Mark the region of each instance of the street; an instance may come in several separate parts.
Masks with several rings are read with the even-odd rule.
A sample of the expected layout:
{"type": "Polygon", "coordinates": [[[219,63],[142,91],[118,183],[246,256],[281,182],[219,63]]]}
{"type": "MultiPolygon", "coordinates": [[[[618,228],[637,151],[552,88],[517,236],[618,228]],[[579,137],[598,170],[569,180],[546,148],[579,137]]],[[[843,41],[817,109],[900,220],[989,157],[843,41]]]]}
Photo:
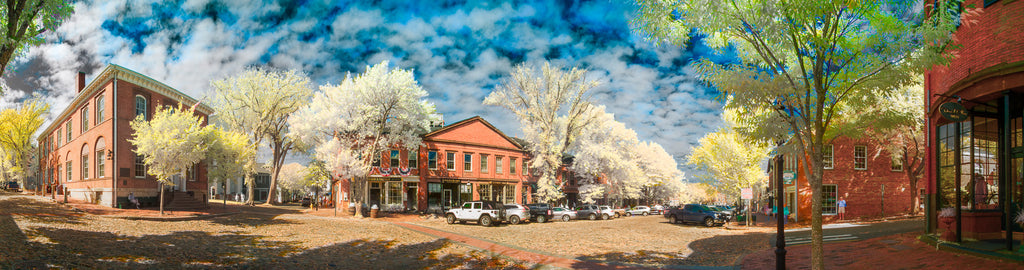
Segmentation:
{"type": "MultiPolygon", "coordinates": [[[[916,231],[923,231],[923,226],[924,222],[922,218],[909,219],[869,223],[845,223],[827,224],[823,225],[823,239],[824,243],[842,241],[850,241],[861,240],[916,231]]],[[[809,244],[811,235],[810,228],[799,228],[785,230],[786,246],[809,244]]],[[[777,239],[776,234],[773,233],[770,238],[770,246],[774,247],[777,239]]]]}

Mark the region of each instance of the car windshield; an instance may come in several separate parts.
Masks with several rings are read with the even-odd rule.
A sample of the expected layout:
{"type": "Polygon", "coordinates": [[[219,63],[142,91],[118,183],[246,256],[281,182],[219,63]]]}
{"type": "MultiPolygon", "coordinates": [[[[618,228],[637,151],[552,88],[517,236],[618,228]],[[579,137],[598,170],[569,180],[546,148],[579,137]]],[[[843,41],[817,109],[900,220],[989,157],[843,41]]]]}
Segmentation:
{"type": "Polygon", "coordinates": [[[710,208],[710,207],[702,205],[697,205],[697,208],[701,210],[708,211],[715,211],[710,208]]]}

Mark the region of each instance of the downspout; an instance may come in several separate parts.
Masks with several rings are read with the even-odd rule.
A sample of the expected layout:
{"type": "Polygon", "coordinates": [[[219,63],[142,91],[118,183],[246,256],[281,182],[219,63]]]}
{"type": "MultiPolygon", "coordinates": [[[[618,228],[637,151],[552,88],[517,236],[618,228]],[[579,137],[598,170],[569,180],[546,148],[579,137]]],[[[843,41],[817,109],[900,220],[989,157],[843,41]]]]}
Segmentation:
{"type": "Polygon", "coordinates": [[[117,115],[118,111],[117,102],[118,93],[117,88],[117,82],[116,71],[113,74],[113,89],[112,93],[113,99],[113,110],[111,110],[111,115],[113,127],[113,132],[111,138],[113,150],[112,154],[107,156],[112,160],[112,167],[113,193],[112,208],[117,206],[118,174],[118,159],[113,155],[117,155],[118,137],[117,127],[118,119],[117,115]]]}

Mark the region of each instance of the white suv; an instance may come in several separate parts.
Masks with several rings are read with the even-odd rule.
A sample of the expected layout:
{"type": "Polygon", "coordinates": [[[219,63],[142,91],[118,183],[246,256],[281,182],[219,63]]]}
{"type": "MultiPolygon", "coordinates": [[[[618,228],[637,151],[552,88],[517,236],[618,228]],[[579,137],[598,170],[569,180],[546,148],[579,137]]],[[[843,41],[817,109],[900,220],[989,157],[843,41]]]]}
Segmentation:
{"type": "Polygon", "coordinates": [[[523,205],[515,204],[505,204],[505,216],[509,223],[514,225],[518,224],[523,221],[531,219],[531,214],[529,212],[529,207],[523,205]]]}
{"type": "Polygon", "coordinates": [[[601,218],[604,220],[607,220],[615,216],[615,213],[613,209],[609,206],[605,205],[602,205],[598,207],[601,214],[601,218]]]}

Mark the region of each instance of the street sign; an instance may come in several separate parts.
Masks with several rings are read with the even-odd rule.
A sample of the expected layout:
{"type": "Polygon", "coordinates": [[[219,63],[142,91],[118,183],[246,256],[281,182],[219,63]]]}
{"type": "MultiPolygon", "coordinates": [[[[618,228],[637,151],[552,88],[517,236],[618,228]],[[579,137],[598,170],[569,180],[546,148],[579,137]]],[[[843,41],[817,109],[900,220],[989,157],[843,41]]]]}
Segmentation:
{"type": "Polygon", "coordinates": [[[753,195],[752,188],[742,188],[741,191],[741,199],[743,199],[748,200],[753,199],[753,195]]]}

